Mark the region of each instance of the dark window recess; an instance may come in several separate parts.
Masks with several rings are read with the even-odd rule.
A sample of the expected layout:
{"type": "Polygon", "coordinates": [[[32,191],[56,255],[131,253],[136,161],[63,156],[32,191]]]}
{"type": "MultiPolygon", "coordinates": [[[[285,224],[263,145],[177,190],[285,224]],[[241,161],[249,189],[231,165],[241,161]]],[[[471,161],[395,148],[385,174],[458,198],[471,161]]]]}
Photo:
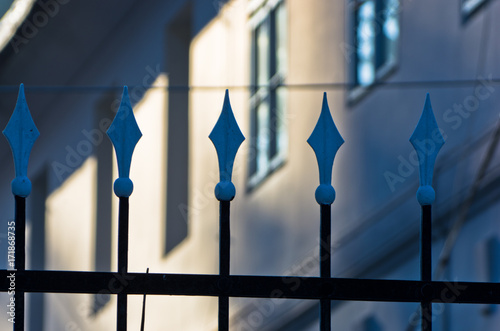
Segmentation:
{"type": "MultiPolygon", "coordinates": [[[[105,133],[115,115],[113,107],[120,100],[120,96],[114,93],[107,93],[101,97],[96,106],[94,114],[94,123],[92,131],[90,134],[95,133],[95,148],[94,153],[97,163],[96,186],[96,200],[95,223],[96,234],[94,246],[94,267],[96,271],[112,271],[112,249],[111,245],[112,241],[112,200],[113,194],[112,190],[113,176],[113,157],[114,153],[112,145],[105,133]],[[103,132],[102,136],[96,132],[103,132]]],[[[98,294],[94,296],[93,314],[96,314],[111,300],[109,295],[98,294]]]]}
{"type": "Polygon", "coordinates": [[[188,123],[189,101],[189,54],[192,32],[191,6],[187,5],[179,14],[177,18],[167,27],[166,36],[166,64],[170,88],[168,96],[167,159],[167,172],[165,244],[164,253],[167,254],[186,238],[188,233],[188,182],[189,128],[188,123]]]}

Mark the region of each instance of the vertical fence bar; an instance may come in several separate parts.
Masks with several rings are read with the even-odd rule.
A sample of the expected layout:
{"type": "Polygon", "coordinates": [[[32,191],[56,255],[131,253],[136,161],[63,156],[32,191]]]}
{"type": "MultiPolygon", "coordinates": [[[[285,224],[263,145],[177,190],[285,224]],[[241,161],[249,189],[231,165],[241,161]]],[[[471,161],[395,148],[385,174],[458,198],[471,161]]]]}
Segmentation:
{"type": "MultiPolygon", "coordinates": [[[[419,160],[420,174],[419,172],[420,186],[417,192],[417,200],[421,206],[420,258],[420,262],[421,280],[425,282],[432,282],[432,222],[431,207],[435,199],[435,192],[432,186],[432,180],[435,161],[438,153],[444,143],[444,139],[441,134],[432,110],[429,94],[427,94],[423,110],[418,123],[410,139],[410,141],[417,153],[419,160]]],[[[421,331],[432,331],[432,303],[429,298],[431,293],[427,293],[432,288],[425,286],[421,289],[423,298],[420,304],[421,318],[421,331]]]]}
{"type": "MultiPolygon", "coordinates": [[[[320,278],[331,278],[331,205],[335,199],[335,191],[331,184],[333,164],[336,153],[344,141],[337,129],[334,122],[328,105],[326,92],[324,93],[321,113],[314,129],[307,141],[314,151],[316,155],[319,171],[320,184],[317,188],[315,194],[316,201],[320,206],[320,278]]],[[[325,299],[320,299],[320,331],[331,331],[331,300],[325,299]]]]}
{"type": "MultiPolygon", "coordinates": [[[[119,176],[114,183],[114,193],[119,199],[118,232],[118,272],[121,276],[128,274],[128,245],[129,211],[129,198],[133,191],[133,182],[129,179],[132,155],[135,147],[142,135],[134,116],[128,93],[127,87],[125,85],[120,106],[113,121],[106,132],[115,148],[119,176]]],[[[117,293],[117,331],[127,331],[127,295],[124,293],[117,293]]]]}
{"type": "MultiPolygon", "coordinates": [[[[226,89],[222,110],[217,122],[214,127],[209,136],[215,147],[217,154],[219,165],[219,173],[220,181],[215,188],[215,196],[220,202],[219,245],[219,269],[220,281],[218,285],[222,291],[227,291],[230,285],[229,279],[225,277],[230,276],[230,202],[234,199],[236,192],[234,184],[231,181],[234,161],[238,148],[245,139],[238,126],[231,107],[228,90],[226,89]]],[[[229,296],[221,295],[218,299],[218,331],[229,331],[229,296]]]]}
{"type": "MultiPolygon", "coordinates": [[[[421,250],[420,254],[421,272],[421,281],[432,281],[432,254],[431,247],[432,237],[431,225],[432,227],[431,210],[431,205],[422,205],[421,226],[421,250]]],[[[421,327],[422,331],[432,331],[432,303],[429,301],[423,301],[421,304],[421,327]]]]}
{"type": "Polygon", "coordinates": [[[219,269],[220,275],[227,276],[230,274],[230,201],[220,201],[220,235],[219,242],[220,246],[219,248],[220,258],[220,262],[219,269]]]}
{"type": "MultiPolygon", "coordinates": [[[[22,274],[25,269],[25,251],[26,207],[26,198],[15,195],[15,270],[15,274],[22,274]]],[[[24,329],[25,293],[23,289],[23,284],[16,283],[15,288],[15,318],[14,331],[23,331],[24,329]]]]}
{"type": "MultiPolygon", "coordinates": [[[[330,278],[331,276],[331,205],[327,205],[321,204],[320,207],[321,218],[320,229],[320,278],[330,278]]],[[[320,324],[321,330],[330,330],[331,326],[331,301],[327,299],[320,300],[320,324]]]]}
{"type": "Polygon", "coordinates": [[[27,175],[27,170],[30,152],[34,143],[39,136],[39,132],[34,123],[27,104],[24,92],[24,85],[21,83],[15,108],[7,125],[3,133],[7,139],[11,148],[14,161],[15,171],[16,176],[11,184],[12,192],[15,198],[15,215],[14,240],[9,240],[9,250],[14,250],[14,262],[10,261],[11,254],[9,257],[9,266],[14,268],[14,277],[10,278],[10,286],[15,293],[13,298],[10,298],[10,305],[12,302],[15,315],[11,316],[15,323],[13,327],[15,331],[20,331],[24,330],[25,305],[24,284],[16,281],[18,274],[23,274],[25,270],[25,241],[26,219],[26,198],[31,192],[32,185],[27,175]]]}
{"type": "MultiPolygon", "coordinates": [[[[230,272],[230,205],[230,201],[220,201],[220,220],[219,243],[219,274],[224,277],[229,276],[230,272]]],[[[219,299],[219,331],[225,331],[229,330],[229,296],[220,296],[219,299]]],[[[223,283],[218,285],[224,288],[228,285],[223,283]]]]}
{"type": "MultiPolygon", "coordinates": [[[[128,245],[129,213],[129,197],[120,197],[119,200],[118,241],[118,272],[125,275],[128,271],[128,245]]],[[[123,293],[118,293],[117,298],[117,330],[127,330],[127,295],[123,293]]]]}

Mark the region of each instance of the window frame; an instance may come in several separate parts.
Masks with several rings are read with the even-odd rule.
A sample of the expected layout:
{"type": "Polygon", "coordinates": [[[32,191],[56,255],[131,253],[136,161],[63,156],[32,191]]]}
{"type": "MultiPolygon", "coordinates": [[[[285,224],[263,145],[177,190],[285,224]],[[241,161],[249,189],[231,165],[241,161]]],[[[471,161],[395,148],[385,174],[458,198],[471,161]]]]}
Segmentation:
{"type": "Polygon", "coordinates": [[[288,55],[288,16],[286,0],[252,0],[250,4],[250,16],[249,25],[251,37],[250,100],[250,144],[252,148],[248,158],[248,166],[247,191],[251,191],[285,163],[288,153],[288,132],[286,122],[286,90],[283,86],[285,82],[288,69],[288,58],[285,59],[283,64],[279,66],[279,44],[278,39],[279,27],[276,21],[279,9],[284,10],[285,29],[284,46],[288,55]],[[264,167],[258,166],[259,151],[258,147],[259,143],[259,107],[267,105],[267,121],[269,134],[263,134],[268,140],[264,167]],[[258,41],[258,31],[267,24],[269,30],[267,34],[268,39],[267,66],[265,81],[265,86],[263,81],[259,82],[259,66],[258,41]],[[280,99],[279,93],[283,93],[280,99]]]}
{"type": "MultiPolygon", "coordinates": [[[[374,74],[373,81],[365,85],[359,84],[357,79],[358,69],[357,67],[358,63],[358,13],[359,8],[365,3],[369,1],[373,1],[376,7],[378,0],[354,0],[348,8],[348,14],[351,19],[351,34],[346,37],[352,42],[352,55],[355,60],[347,62],[350,64],[348,81],[351,82],[347,96],[347,102],[350,106],[362,99],[379,82],[384,80],[396,70],[399,64],[399,59],[401,40],[401,1],[398,0],[398,8],[396,11],[399,34],[395,42],[394,53],[390,56],[378,67],[376,67],[376,58],[374,61],[374,74]]],[[[376,55],[380,50],[380,37],[381,33],[376,33],[373,48],[376,55]]],[[[380,29],[380,24],[375,17],[375,24],[379,25],[378,29],[380,29]]],[[[382,10],[375,9],[375,15],[382,10]]]]}

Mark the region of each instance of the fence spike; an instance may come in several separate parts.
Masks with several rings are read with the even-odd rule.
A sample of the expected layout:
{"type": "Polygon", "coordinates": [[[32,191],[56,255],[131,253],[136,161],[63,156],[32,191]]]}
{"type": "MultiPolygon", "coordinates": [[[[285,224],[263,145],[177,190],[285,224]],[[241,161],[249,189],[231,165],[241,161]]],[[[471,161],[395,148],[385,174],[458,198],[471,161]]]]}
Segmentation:
{"type": "Polygon", "coordinates": [[[328,104],[326,91],[323,97],[322,109],[316,125],[313,131],[307,141],[314,151],[316,155],[319,171],[320,184],[316,190],[315,197],[318,204],[328,205],[332,204],[335,199],[335,191],[331,185],[332,177],[332,171],[334,159],[337,152],[340,147],[344,142],[333,120],[328,104]]]}
{"type": "Polygon", "coordinates": [[[34,143],[40,134],[31,116],[26,100],[24,92],[24,85],[20,84],[17,102],[14,110],[6,127],[3,132],[4,135],[8,141],[12,151],[14,161],[16,178],[12,181],[12,193],[17,196],[26,197],[31,193],[31,183],[27,176],[27,170],[30,153],[34,143]]]}
{"type": "Polygon", "coordinates": [[[435,192],[432,186],[433,171],[436,158],[439,151],[445,142],[436,121],[432,108],[429,94],[427,93],[425,102],[421,117],[410,139],[410,141],[417,153],[419,161],[420,179],[420,186],[417,192],[417,199],[420,205],[431,205],[435,199],[435,192]]]}
{"type": "Polygon", "coordinates": [[[108,128],[107,133],[115,149],[117,160],[119,175],[114,184],[114,192],[119,197],[129,197],[133,190],[133,184],[129,177],[132,155],[135,147],[142,135],[135,118],[129,98],[127,85],[124,88],[120,106],[110,127],[108,128]]]}
{"type": "Polygon", "coordinates": [[[231,107],[228,90],[226,90],[223,106],[221,113],[218,120],[210,134],[209,138],[213,143],[216,149],[219,163],[219,168],[220,182],[216,185],[215,192],[216,198],[220,201],[231,201],[235,195],[235,188],[231,180],[234,161],[238,148],[245,139],[236,121],[231,107]]]}

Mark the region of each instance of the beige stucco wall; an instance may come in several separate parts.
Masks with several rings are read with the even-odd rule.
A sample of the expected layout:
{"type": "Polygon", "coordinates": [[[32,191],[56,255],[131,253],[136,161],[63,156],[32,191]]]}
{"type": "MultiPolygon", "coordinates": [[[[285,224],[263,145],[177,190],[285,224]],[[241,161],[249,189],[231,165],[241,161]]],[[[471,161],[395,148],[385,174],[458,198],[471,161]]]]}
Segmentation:
{"type": "MultiPolygon", "coordinates": [[[[231,205],[231,272],[235,274],[249,274],[280,275],[286,273],[297,260],[305,257],[316,247],[319,230],[319,208],[314,199],[314,191],[318,184],[318,173],[314,153],[306,142],[315,125],[321,109],[323,88],[292,88],[296,84],[308,84],[327,83],[344,80],[344,60],[340,47],[344,34],[343,26],[344,8],[342,2],[286,0],[289,22],[289,60],[286,83],[292,86],[288,90],[286,121],[288,128],[289,150],[285,163],[253,190],[247,191],[247,166],[250,153],[250,114],[248,89],[238,87],[249,85],[251,27],[248,23],[250,13],[244,1],[230,1],[217,18],[211,22],[193,42],[191,56],[192,65],[191,86],[228,86],[233,110],[237,121],[247,139],[241,146],[235,161],[233,179],[237,193],[231,205]]],[[[192,216],[192,220],[200,221],[205,236],[217,238],[217,204],[213,198],[212,190],[217,182],[217,163],[215,151],[207,137],[216,121],[222,106],[224,89],[211,90],[194,88],[191,94],[190,126],[192,138],[190,148],[190,200],[200,213],[192,216]]],[[[342,110],[345,104],[343,90],[327,90],[334,118],[341,132],[345,114],[342,110]]],[[[233,299],[231,313],[237,319],[239,310],[251,305],[251,299],[233,299]]],[[[334,170],[334,186],[348,185],[334,170]]],[[[217,252],[217,243],[215,238],[210,245],[212,251],[217,252]]]]}
{"type": "MultiPolygon", "coordinates": [[[[229,87],[230,98],[235,116],[246,139],[235,160],[233,178],[238,193],[232,204],[232,274],[281,274],[302,251],[314,246],[319,214],[313,195],[317,182],[317,170],[313,152],[305,142],[314,127],[320,108],[323,89],[290,89],[286,119],[289,132],[289,153],[284,165],[252,192],[246,192],[247,164],[250,151],[249,92],[245,87],[249,84],[251,29],[247,1],[235,0],[227,3],[218,14],[192,41],[190,60],[190,84],[193,88],[190,93],[189,121],[189,236],[167,256],[163,255],[165,212],[165,168],[167,163],[166,148],[167,92],[162,88],[151,88],[133,109],[143,135],[134,152],[130,177],[134,183],[134,192],[130,199],[129,272],[143,272],[149,267],[151,273],[218,273],[218,204],[212,192],[219,179],[215,149],[208,137],[221,111],[225,87],[229,87]],[[279,240],[279,251],[263,264],[267,248],[252,246],[260,237],[248,237],[247,229],[257,227],[257,234],[267,228],[279,229],[287,240],[279,240]]],[[[93,270],[96,181],[96,161],[91,157],[47,199],[47,270],[93,270]]],[[[343,74],[337,53],[335,38],[342,39],[341,25],[343,12],[342,4],[336,2],[287,0],[289,21],[289,65],[286,82],[292,85],[342,80],[343,74]],[[331,31],[339,31],[332,37],[331,31]]],[[[216,328],[217,298],[150,297],[147,302],[147,329],[162,330],[166,320],[170,329],[183,330],[202,330],[216,328]]],[[[46,295],[47,309],[46,327],[52,331],[62,326],[86,330],[112,329],[115,322],[116,297],[94,318],[89,317],[93,295],[46,295]]],[[[129,301],[129,328],[136,328],[140,324],[142,296],[130,296],[129,301]]],[[[113,197],[113,269],[116,263],[118,198],[113,197]]],[[[331,110],[339,108],[343,101],[340,94],[329,93],[331,110]]],[[[168,86],[168,77],[162,73],[153,86],[168,86]]],[[[234,313],[240,308],[236,301],[230,312],[234,313]]],[[[341,124],[342,118],[334,111],[335,120],[341,124]]]]}

